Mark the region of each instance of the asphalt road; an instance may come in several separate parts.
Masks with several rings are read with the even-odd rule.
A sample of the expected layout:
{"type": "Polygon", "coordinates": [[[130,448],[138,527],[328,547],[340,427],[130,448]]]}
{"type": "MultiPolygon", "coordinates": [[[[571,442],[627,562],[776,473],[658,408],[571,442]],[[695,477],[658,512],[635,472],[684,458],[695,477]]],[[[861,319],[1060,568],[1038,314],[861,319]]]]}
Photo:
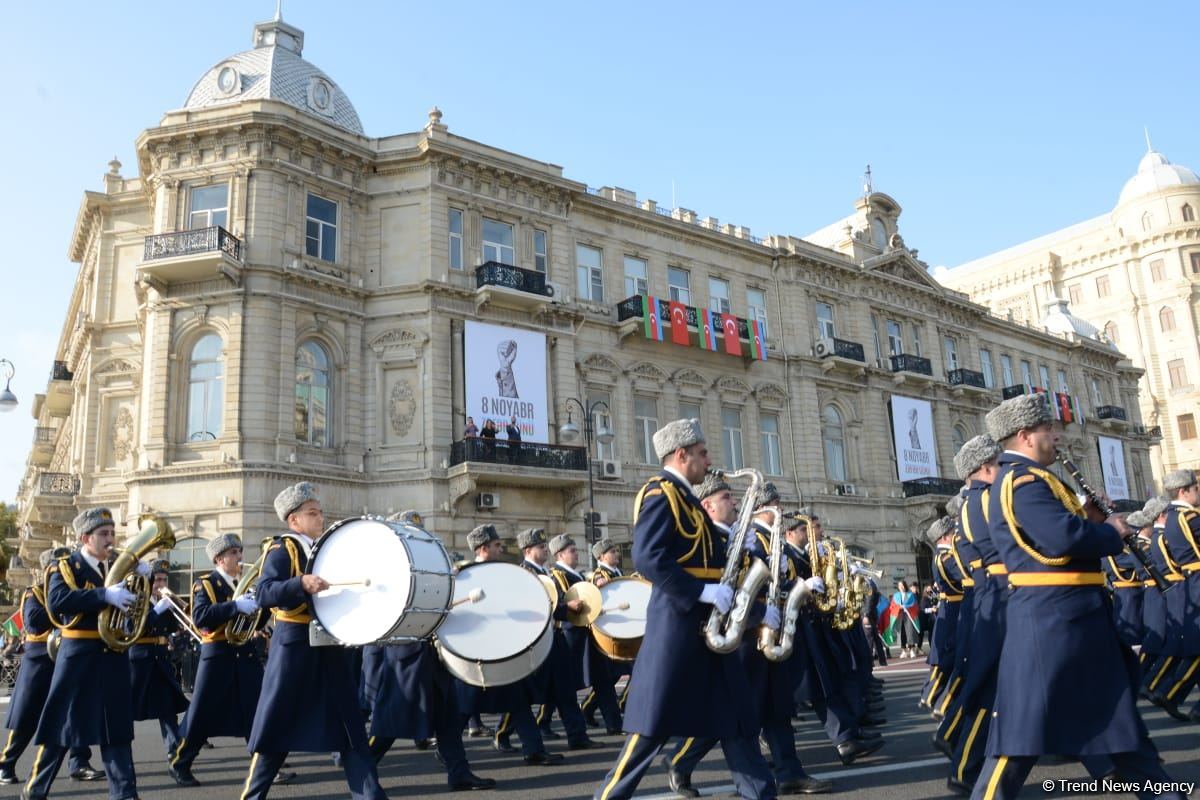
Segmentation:
{"type": "MultiPolygon", "coordinates": [[[[799,755],[810,774],[835,781],[835,794],[850,797],[885,797],[889,800],[909,800],[952,797],[944,785],[949,763],[930,749],[928,741],[935,725],[915,704],[924,673],[919,664],[904,660],[876,673],[885,679],[888,724],[882,729],[887,742],[882,751],[844,768],[811,713],[795,724],[799,755]]],[[[503,755],[492,750],[489,740],[465,740],[473,771],[499,781],[494,791],[452,793],[446,788],[445,775],[432,752],[417,751],[411,743],[399,742],[381,765],[381,780],[390,797],[503,797],[536,800],[590,797],[615,759],[623,738],[591,731],[594,737],[608,745],[602,749],[568,753],[564,765],[553,767],[526,767],[518,755],[503,755]]],[[[215,740],[216,748],[203,751],[193,769],[202,787],[181,790],[168,778],[157,722],[138,723],[134,748],[141,798],[164,797],[209,800],[234,798],[240,794],[249,759],[242,742],[230,739],[215,740]]],[[[1149,704],[1142,704],[1144,718],[1174,780],[1200,784],[1200,724],[1176,722],[1149,704]]],[[[290,769],[299,773],[295,783],[274,788],[271,798],[326,798],[349,797],[341,770],[334,767],[328,755],[296,753],[289,758],[290,769]]],[[[1042,791],[1042,781],[1088,780],[1079,764],[1039,766],[1028,781],[1023,797],[1090,797],[1087,791],[1042,791]]],[[[692,778],[705,796],[732,796],[732,787],[719,748],[708,756],[692,778]]],[[[63,772],[54,788],[54,798],[106,798],[104,783],[73,783],[63,772]]],[[[644,800],[673,797],[661,771],[650,771],[636,796],[644,800]]],[[[26,779],[33,756],[32,747],[21,759],[17,774],[26,779]]],[[[16,797],[18,787],[1,787],[0,797],[16,797]]],[[[565,750],[563,740],[547,742],[550,750],[565,750]]],[[[99,768],[98,751],[93,763],[99,768]]]]}

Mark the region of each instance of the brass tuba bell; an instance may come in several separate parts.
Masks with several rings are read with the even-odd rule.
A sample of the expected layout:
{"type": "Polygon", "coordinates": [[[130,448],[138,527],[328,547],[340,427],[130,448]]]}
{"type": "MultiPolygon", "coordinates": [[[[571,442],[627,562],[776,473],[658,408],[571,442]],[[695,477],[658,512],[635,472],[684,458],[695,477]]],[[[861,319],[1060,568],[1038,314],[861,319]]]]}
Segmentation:
{"type": "Polygon", "coordinates": [[[98,622],[98,635],[111,650],[122,652],[134,644],[142,635],[149,612],[154,603],[151,579],[139,574],[136,569],[139,562],[146,554],[162,549],[172,549],[177,541],[171,527],[162,517],[148,516],[140,519],[141,527],[139,532],[119,555],[108,572],[105,582],[106,587],[124,584],[126,589],[136,596],[126,611],[109,606],[101,611],[98,622]]]}

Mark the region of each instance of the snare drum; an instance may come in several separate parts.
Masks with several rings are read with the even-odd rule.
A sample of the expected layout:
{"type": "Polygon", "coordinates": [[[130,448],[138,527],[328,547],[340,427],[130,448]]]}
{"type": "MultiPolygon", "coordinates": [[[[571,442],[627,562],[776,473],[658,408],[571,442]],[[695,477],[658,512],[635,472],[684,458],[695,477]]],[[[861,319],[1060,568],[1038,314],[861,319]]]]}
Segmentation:
{"type": "Polygon", "coordinates": [[[502,562],[477,562],[462,568],[455,579],[454,600],[466,598],[473,589],[481,588],[485,597],[477,603],[463,603],[453,607],[437,632],[435,642],[440,656],[450,673],[469,685],[485,688],[512,684],[532,674],[549,655],[553,640],[552,618],[546,590],[536,576],[519,566],[502,562]]]}
{"type": "Polygon", "coordinates": [[[622,576],[609,581],[599,588],[603,611],[592,624],[591,629],[594,642],[599,650],[614,660],[631,662],[636,656],[645,633],[651,589],[651,583],[641,578],[622,576]],[[628,610],[614,610],[623,603],[628,603],[628,610]]]}
{"type": "Polygon", "coordinates": [[[313,596],[312,606],[315,622],[342,645],[355,646],[374,643],[405,642],[431,636],[446,616],[454,587],[449,556],[440,541],[429,532],[409,524],[367,517],[346,519],[329,528],[315,544],[306,570],[333,584],[344,583],[355,585],[333,586],[313,596]]]}

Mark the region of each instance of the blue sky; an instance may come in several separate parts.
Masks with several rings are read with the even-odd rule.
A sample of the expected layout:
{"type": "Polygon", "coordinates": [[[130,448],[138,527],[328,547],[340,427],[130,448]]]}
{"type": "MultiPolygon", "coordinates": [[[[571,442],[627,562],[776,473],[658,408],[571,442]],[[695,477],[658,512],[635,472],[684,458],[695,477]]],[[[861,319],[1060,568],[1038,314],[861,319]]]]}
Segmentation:
{"type": "MultiPolygon", "coordinates": [[[[1189,3],[691,3],[385,3],[284,0],[283,17],[306,32],[305,54],[347,91],[372,137],[417,130],[436,103],[452,132],[562,166],[567,176],[594,186],[617,185],[669,206],[674,182],[677,205],[764,233],[806,234],[849,213],[869,162],[876,186],[902,204],[901,231],[931,265],[954,265],[1108,211],[1145,150],[1142,126],[1171,161],[1200,169],[1195,39],[1200,5],[1189,3]]],[[[6,245],[3,263],[6,324],[0,327],[0,356],[15,361],[21,409],[0,419],[0,499],[13,498],[32,436],[32,395],[44,390],[76,268],[65,254],[83,190],[100,188],[107,161],[115,154],[132,174],[134,139],[169,109],[180,107],[195,80],[223,57],[249,48],[252,24],[274,14],[273,0],[210,0],[203,5],[116,0],[109,3],[6,3],[0,50],[5,95],[0,138],[8,189],[0,193],[6,245]]]]}

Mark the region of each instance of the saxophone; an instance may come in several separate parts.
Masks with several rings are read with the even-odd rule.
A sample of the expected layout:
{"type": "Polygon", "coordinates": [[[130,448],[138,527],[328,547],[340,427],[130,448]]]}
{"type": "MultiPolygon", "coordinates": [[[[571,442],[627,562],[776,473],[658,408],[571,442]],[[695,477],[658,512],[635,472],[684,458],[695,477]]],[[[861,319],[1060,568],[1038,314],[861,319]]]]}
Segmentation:
{"type": "Polygon", "coordinates": [[[851,576],[848,559],[849,555],[844,540],[834,537],[829,537],[831,543],[837,546],[837,553],[835,557],[839,565],[840,581],[838,587],[838,606],[834,613],[832,625],[836,630],[848,630],[858,623],[863,598],[858,592],[858,585],[851,576]]]}
{"type": "MultiPolygon", "coordinates": [[[[760,628],[758,648],[769,661],[778,662],[787,660],[792,655],[800,608],[810,595],[808,585],[798,578],[786,596],[782,593],[784,546],[780,514],[774,509],[775,518],[771,528],[771,580],[768,588],[767,607],[775,606],[780,609],[781,625],[777,632],[764,625],[760,628]]],[[[810,519],[800,514],[800,518],[811,524],[810,519]]]]}
{"type": "MultiPolygon", "coordinates": [[[[232,646],[242,646],[250,640],[259,627],[263,609],[259,608],[248,614],[237,613],[227,622],[225,630],[226,640],[232,646]]],[[[233,596],[234,601],[246,595],[253,595],[270,545],[276,537],[265,537],[260,544],[260,556],[252,565],[244,569],[240,577],[233,596]]]]}
{"type": "Polygon", "coordinates": [[[110,606],[101,611],[97,625],[99,637],[110,650],[123,653],[142,636],[150,609],[154,603],[150,578],[140,575],[136,570],[138,563],[145,555],[158,550],[174,548],[176,540],[171,526],[161,517],[149,516],[140,519],[141,527],[139,532],[119,555],[108,572],[105,582],[106,588],[122,583],[136,597],[125,611],[110,606]]]}
{"type": "Polygon", "coordinates": [[[822,556],[819,542],[810,518],[807,528],[807,548],[812,574],[823,579],[825,586],[824,595],[814,595],[813,603],[816,610],[821,613],[829,613],[836,609],[838,602],[838,592],[839,584],[837,576],[837,564],[831,549],[828,555],[822,556]]]}
{"type": "Polygon", "coordinates": [[[729,612],[723,615],[714,605],[703,631],[704,638],[709,649],[722,654],[729,653],[737,648],[745,631],[751,603],[768,577],[768,568],[760,559],[752,558],[749,567],[742,572],[741,565],[745,539],[751,528],[755,500],[764,481],[762,473],[754,468],[746,468],[727,473],[716,470],[710,471],[725,479],[749,476],[752,482],[744,498],[726,554],[728,558],[719,584],[731,587],[735,592],[733,603],[729,612]]]}

